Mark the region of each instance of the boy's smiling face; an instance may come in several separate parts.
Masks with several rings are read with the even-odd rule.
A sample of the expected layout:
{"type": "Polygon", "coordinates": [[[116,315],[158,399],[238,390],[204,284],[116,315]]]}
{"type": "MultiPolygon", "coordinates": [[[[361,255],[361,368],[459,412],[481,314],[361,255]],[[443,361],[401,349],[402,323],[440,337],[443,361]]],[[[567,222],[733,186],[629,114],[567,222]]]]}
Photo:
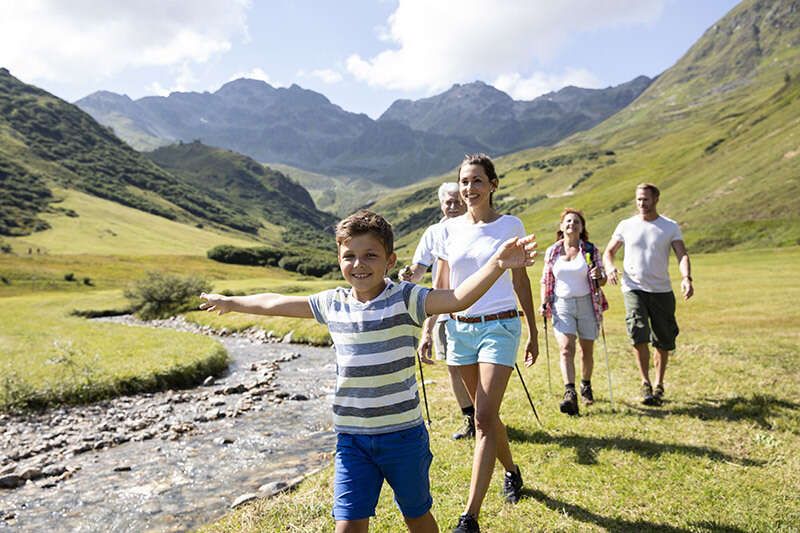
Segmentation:
{"type": "Polygon", "coordinates": [[[396,255],[392,253],[387,255],[386,249],[380,239],[369,233],[354,236],[339,244],[338,255],[340,268],[344,278],[352,287],[355,297],[360,301],[364,302],[374,299],[386,288],[384,278],[396,262],[396,255]]]}

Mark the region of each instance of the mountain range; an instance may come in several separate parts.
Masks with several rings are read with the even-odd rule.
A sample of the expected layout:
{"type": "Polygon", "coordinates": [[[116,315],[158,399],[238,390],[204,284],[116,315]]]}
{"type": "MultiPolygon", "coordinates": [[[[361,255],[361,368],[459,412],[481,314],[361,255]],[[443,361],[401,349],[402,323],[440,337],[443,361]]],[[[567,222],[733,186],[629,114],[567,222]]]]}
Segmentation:
{"type": "Polygon", "coordinates": [[[321,231],[332,224],[334,216],[317,210],[306,190],[279,172],[268,169],[245,156],[195,143],[158,150],[147,157],[133,149],[79,108],[16,78],[6,69],[0,69],[0,222],[0,235],[25,235],[51,226],[40,216],[46,213],[78,218],[81,213],[60,208],[55,190],[73,190],[178,222],[238,233],[254,240],[264,236],[265,227],[291,229],[293,234],[303,231],[321,231]]]}
{"type": "MultiPolygon", "coordinates": [[[[634,102],[595,127],[572,135],[553,146],[521,150],[495,160],[501,179],[495,202],[499,210],[520,216],[528,230],[540,236],[540,246],[552,242],[561,211],[566,207],[582,208],[587,218],[587,228],[594,243],[604,246],[618,221],[634,214],[634,186],[647,180],[661,187],[658,211],[679,222],[691,252],[716,251],[737,247],[771,247],[800,245],[800,34],[800,0],[744,0],[710,28],[672,67],[660,74],[634,102]]],[[[451,176],[438,176],[381,198],[373,207],[390,218],[395,227],[404,227],[407,233],[398,243],[400,257],[410,255],[419,232],[429,222],[422,214],[436,205],[435,188],[451,176]]]]}
{"type": "Polygon", "coordinates": [[[231,149],[263,162],[280,163],[327,175],[369,179],[388,186],[405,185],[452,167],[465,153],[481,151],[497,154],[555,142],[574,132],[593,126],[633,101],[652,81],[641,76],[625,84],[605,89],[584,89],[568,87],[530,101],[516,101],[506,94],[481,82],[455,86],[440,95],[416,101],[398,100],[378,120],[343,110],[321,94],[293,85],[287,88],[275,88],[262,81],[247,79],[232,80],[213,93],[175,92],[166,97],[150,96],[135,101],[126,96],[100,90],[75,103],[135,148],[148,149],[173,142],[199,140],[206,144],[231,149]]]}

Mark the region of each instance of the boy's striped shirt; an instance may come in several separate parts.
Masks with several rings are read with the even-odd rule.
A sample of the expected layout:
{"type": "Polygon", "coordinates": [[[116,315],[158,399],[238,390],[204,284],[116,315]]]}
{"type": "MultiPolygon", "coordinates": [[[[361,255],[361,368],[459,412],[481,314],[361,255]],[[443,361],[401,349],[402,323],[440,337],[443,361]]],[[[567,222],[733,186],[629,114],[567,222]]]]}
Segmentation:
{"type": "Polygon", "coordinates": [[[402,430],[422,423],[415,372],[415,354],[419,328],[426,317],[424,305],[429,289],[407,282],[395,283],[386,278],[386,287],[380,295],[366,303],[359,302],[351,295],[351,289],[341,287],[309,296],[309,302],[316,320],[328,326],[335,347],[337,367],[337,382],[333,406],[334,426],[337,433],[378,434],[402,430]]]}

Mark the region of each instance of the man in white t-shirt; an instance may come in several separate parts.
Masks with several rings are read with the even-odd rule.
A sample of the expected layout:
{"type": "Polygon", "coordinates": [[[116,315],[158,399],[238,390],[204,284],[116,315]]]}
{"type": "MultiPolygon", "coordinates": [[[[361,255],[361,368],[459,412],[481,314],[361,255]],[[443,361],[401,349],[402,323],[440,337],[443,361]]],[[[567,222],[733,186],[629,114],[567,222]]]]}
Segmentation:
{"type": "Polygon", "coordinates": [[[643,404],[648,405],[661,405],[664,393],[664,378],[669,352],[675,349],[675,339],[680,332],[675,317],[675,300],[668,272],[670,250],[674,250],[682,277],[681,290],[684,299],[688,300],[693,294],[690,260],[678,224],[669,218],[659,215],[656,209],[660,193],[655,184],[643,183],[636,187],[637,215],[620,222],[606,248],[603,258],[605,270],[609,281],[616,285],[619,281],[618,272],[614,264],[615,255],[621,246],[625,246],[623,274],[621,284],[626,310],[626,322],[628,334],[635,351],[642,380],[643,404]],[[655,390],[651,384],[649,374],[650,342],[656,350],[654,364],[656,372],[655,390]]]}
{"type": "MultiPolygon", "coordinates": [[[[434,278],[437,260],[435,253],[440,235],[441,225],[445,220],[463,215],[466,211],[466,207],[459,194],[458,184],[454,182],[442,183],[438,190],[438,196],[443,217],[439,223],[432,225],[425,230],[415,251],[411,266],[404,267],[400,272],[400,280],[418,283],[430,267],[434,278]]],[[[449,376],[452,390],[463,415],[464,423],[452,436],[453,439],[471,438],[475,436],[474,407],[462,380],[458,367],[448,365],[449,376]]],[[[447,343],[445,322],[450,319],[448,315],[440,315],[434,327],[433,340],[437,359],[445,361],[447,343]]],[[[421,347],[428,351],[431,347],[421,347]]]]}

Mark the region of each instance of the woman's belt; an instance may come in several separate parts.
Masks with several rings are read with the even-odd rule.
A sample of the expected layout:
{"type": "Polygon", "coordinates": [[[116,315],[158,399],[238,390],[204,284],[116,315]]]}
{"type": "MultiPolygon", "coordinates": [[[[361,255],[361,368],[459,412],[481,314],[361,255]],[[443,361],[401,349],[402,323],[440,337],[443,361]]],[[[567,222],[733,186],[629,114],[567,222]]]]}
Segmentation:
{"type": "Polygon", "coordinates": [[[522,310],[509,310],[507,311],[479,316],[466,316],[450,314],[451,318],[457,321],[467,323],[477,323],[512,318],[525,316],[522,310]]]}

